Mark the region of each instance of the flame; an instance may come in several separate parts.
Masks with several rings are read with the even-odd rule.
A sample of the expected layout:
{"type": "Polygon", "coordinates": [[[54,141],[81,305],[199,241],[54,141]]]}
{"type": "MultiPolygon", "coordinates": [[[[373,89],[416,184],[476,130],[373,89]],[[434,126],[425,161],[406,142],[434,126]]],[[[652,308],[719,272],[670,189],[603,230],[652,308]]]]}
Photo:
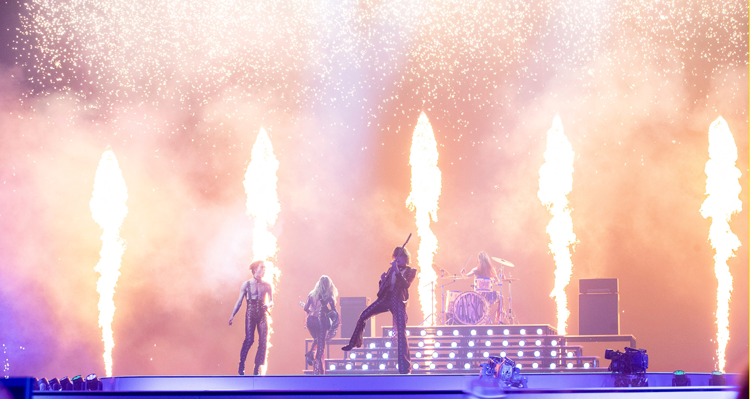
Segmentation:
{"type": "MultiPolygon", "coordinates": [[[[253,260],[264,260],[266,268],[266,275],[265,279],[270,285],[273,294],[281,274],[278,267],[273,263],[277,250],[277,239],[269,230],[275,223],[280,211],[280,206],[277,194],[277,178],[276,173],[279,167],[279,163],[274,154],[271,142],[265,130],[261,128],[251,153],[251,159],[245,175],[244,185],[247,196],[247,215],[254,221],[253,242],[253,260]]],[[[266,356],[266,360],[260,370],[261,375],[266,375],[268,354],[271,347],[271,336],[273,335],[271,309],[269,309],[268,321],[268,336],[266,356]]]]}
{"type": "Polygon", "coordinates": [[[557,304],[558,326],[558,334],[565,335],[569,314],[565,289],[570,280],[572,272],[572,264],[569,246],[576,244],[576,237],[573,231],[571,212],[566,195],[572,191],[572,179],[574,155],[571,144],[565,136],[560,117],[555,116],[552,127],[547,133],[547,149],[544,154],[545,162],[540,169],[538,197],[553,216],[546,229],[550,237],[549,248],[553,255],[557,268],[555,272],[555,284],[550,296],[556,299],[557,304]]]}
{"type": "Polygon", "coordinates": [[[741,173],[735,166],[737,158],[737,148],[732,134],[724,118],[720,117],[711,124],[709,131],[709,159],[705,165],[706,181],[706,192],[708,196],[700,209],[701,215],[705,218],[711,217],[712,221],[709,232],[709,239],[716,252],[714,257],[715,263],[715,272],[718,282],[716,320],[718,329],[717,334],[717,370],[724,372],[726,346],[729,339],[729,305],[731,298],[732,284],[733,280],[727,262],[741,244],[737,236],[732,233],[729,224],[732,215],[740,211],[742,207],[742,202],[738,197],[741,190],[739,180],[741,173]]]}
{"type": "Polygon", "coordinates": [[[119,230],[128,210],[126,204],[127,196],[127,188],[116,158],[112,150],[108,147],[102,156],[95,175],[93,196],[90,202],[90,207],[93,218],[103,231],[101,236],[102,246],[100,253],[101,258],[94,270],[101,273],[97,283],[97,291],[100,295],[98,306],[99,312],[99,325],[102,330],[102,339],[104,343],[104,352],[103,357],[105,366],[106,376],[112,376],[112,350],[114,346],[112,323],[114,317],[115,307],[113,299],[118,278],[121,261],[125,248],[125,241],[119,237],[119,230]]]}
{"type": "Polygon", "coordinates": [[[438,157],[437,144],[427,116],[422,112],[414,131],[410,157],[410,164],[412,168],[411,186],[412,190],[406,201],[407,208],[416,211],[417,232],[420,238],[417,260],[419,268],[419,276],[420,282],[418,290],[420,304],[424,316],[430,319],[429,325],[435,325],[434,314],[436,310],[437,300],[434,292],[437,276],[432,267],[433,257],[437,249],[437,238],[430,229],[430,220],[437,221],[438,199],[441,192],[441,173],[437,165],[438,157]]]}

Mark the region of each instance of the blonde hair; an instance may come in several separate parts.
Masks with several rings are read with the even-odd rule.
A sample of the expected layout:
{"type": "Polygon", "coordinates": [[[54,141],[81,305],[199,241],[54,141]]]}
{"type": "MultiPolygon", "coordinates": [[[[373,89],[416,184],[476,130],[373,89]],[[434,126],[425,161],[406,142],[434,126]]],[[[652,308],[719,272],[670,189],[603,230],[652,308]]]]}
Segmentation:
{"type": "Polygon", "coordinates": [[[313,299],[320,301],[331,298],[336,301],[338,294],[337,289],[330,278],[326,275],[322,275],[316,284],[314,288],[310,293],[313,299]]]}

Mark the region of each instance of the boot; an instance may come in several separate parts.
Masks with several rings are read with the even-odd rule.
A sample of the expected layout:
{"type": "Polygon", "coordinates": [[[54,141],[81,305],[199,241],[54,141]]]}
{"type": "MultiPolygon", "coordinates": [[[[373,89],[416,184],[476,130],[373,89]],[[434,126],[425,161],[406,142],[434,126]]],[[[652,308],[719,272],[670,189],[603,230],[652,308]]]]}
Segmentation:
{"type": "Polygon", "coordinates": [[[314,359],[314,355],[312,350],[305,354],[305,358],[307,366],[313,366],[314,359]]]}
{"type": "Polygon", "coordinates": [[[254,368],[253,375],[257,375],[261,374],[259,372],[260,365],[258,365],[256,364],[254,368]]]}
{"type": "Polygon", "coordinates": [[[242,362],[239,363],[238,374],[241,375],[245,375],[244,371],[245,367],[244,363],[242,362]]]}

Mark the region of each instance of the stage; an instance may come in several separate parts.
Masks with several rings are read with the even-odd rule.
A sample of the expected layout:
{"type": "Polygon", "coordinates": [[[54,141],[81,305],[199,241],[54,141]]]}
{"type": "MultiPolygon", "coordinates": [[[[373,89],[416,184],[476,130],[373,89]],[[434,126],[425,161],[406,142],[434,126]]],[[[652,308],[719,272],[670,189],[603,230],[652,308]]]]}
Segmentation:
{"type": "Polygon", "coordinates": [[[523,373],[528,383],[528,388],[514,388],[502,389],[487,382],[480,382],[477,375],[379,375],[313,376],[130,376],[102,378],[102,391],[34,391],[33,397],[63,396],[69,399],[80,397],[90,399],[99,398],[128,397],[145,399],[166,397],[195,398],[271,397],[275,398],[294,397],[342,397],[355,396],[361,398],[379,397],[482,398],[516,397],[531,398],[656,398],[736,398],[739,379],[737,375],[725,375],[727,386],[710,386],[711,375],[703,373],[688,373],[692,386],[672,387],[673,374],[669,373],[647,373],[649,387],[615,387],[615,377],[610,373],[523,373]]]}

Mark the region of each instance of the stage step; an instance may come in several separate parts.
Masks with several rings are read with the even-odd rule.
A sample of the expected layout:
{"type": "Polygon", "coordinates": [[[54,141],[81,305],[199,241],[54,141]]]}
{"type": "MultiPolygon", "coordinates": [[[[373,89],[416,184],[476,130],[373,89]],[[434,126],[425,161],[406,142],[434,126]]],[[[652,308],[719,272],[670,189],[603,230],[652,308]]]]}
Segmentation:
{"type": "MultiPolygon", "coordinates": [[[[599,358],[595,356],[583,356],[581,345],[566,345],[565,336],[559,336],[553,326],[534,325],[431,326],[407,326],[407,332],[412,364],[412,374],[425,374],[478,373],[482,363],[486,363],[491,356],[503,356],[513,360],[521,369],[537,372],[606,371],[599,363],[599,358]]],[[[348,339],[333,339],[327,347],[324,359],[325,374],[392,374],[397,372],[395,332],[391,327],[383,327],[381,337],[364,338],[362,347],[345,353],[339,349],[348,343],[348,339]]],[[[303,374],[312,374],[312,366],[305,365],[303,374]]],[[[312,347],[312,339],[306,339],[306,352],[312,347]]]]}

